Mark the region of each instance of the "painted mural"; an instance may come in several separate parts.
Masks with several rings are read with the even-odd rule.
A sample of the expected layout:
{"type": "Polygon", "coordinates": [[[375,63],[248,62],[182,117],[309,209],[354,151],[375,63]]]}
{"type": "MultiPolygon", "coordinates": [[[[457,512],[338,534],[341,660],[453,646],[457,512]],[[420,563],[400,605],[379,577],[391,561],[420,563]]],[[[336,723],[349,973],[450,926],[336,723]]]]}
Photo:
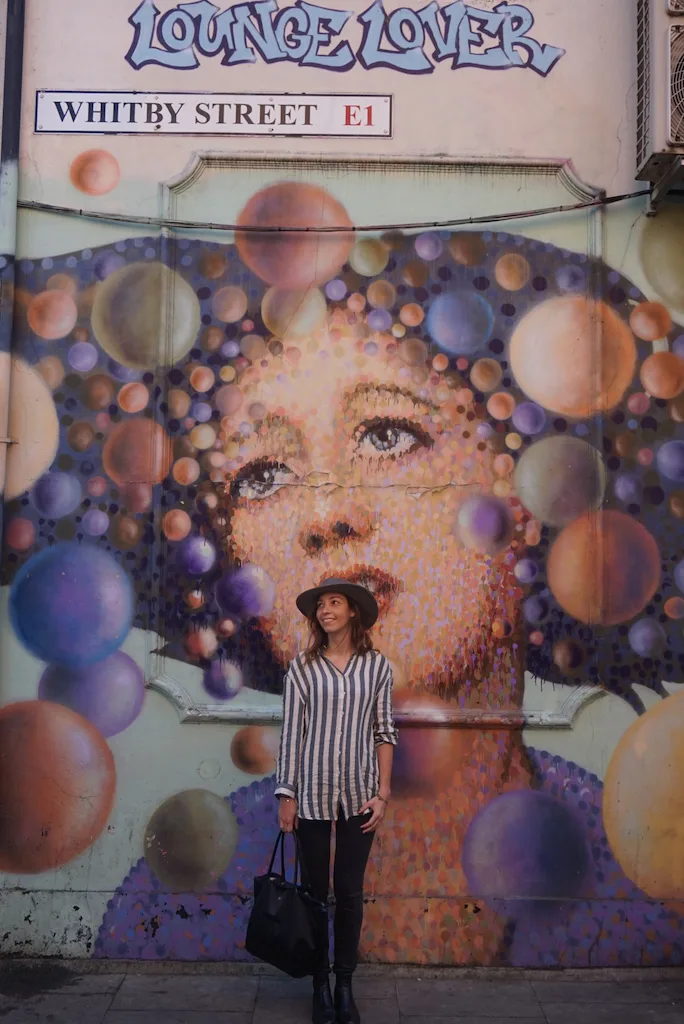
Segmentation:
{"type": "MultiPolygon", "coordinates": [[[[0,709],[0,871],[22,875],[46,872],[78,858],[104,831],[116,799],[116,764],[108,742],[136,722],[146,696],[143,667],[121,648],[132,629],[148,631],[163,659],[194,665],[209,701],[230,704],[248,690],[278,696],[286,664],[306,641],[293,601],[299,589],[334,573],[374,589],[382,611],[375,639],[396,668],[395,710],[471,712],[471,727],[402,726],[391,804],[369,871],[363,955],[376,961],[564,966],[682,963],[683,839],[671,825],[684,809],[679,781],[684,698],[663,685],[684,682],[684,330],[672,317],[684,310],[682,208],[666,209],[643,229],[639,243],[646,274],[662,301],[649,300],[620,271],[592,258],[494,225],[486,230],[358,232],[332,188],[275,177],[238,211],[233,242],[153,235],[17,263],[12,361],[12,431],[22,439],[8,458],[2,570],[13,634],[43,666],[33,698],[0,709]],[[526,673],[564,687],[591,682],[624,699],[636,714],[601,781],[581,766],[523,743],[521,712],[526,673]],[[658,696],[647,710],[635,682],[658,696]]],[[[272,726],[246,725],[232,732],[231,763],[256,780],[219,796],[200,785],[164,799],[131,845],[130,865],[108,905],[92,952],[99,958],[241,959],[253,876],[265,868],[277,827],[273,770],[278,734],[272,726]]],[[[93,196],[117,185],[117,161],[96,151],[72,165],[72,182],[93,196]]]]}

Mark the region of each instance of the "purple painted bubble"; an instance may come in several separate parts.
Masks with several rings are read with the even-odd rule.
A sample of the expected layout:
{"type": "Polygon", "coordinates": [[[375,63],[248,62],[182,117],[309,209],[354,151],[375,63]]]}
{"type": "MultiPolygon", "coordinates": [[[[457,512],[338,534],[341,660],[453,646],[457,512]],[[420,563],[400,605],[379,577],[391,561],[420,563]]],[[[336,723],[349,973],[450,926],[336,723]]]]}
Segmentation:
{"type": "Polygon", "coordinates": [[[662,651],[666,641],[666,634],[661,624],[655,620],[646,618],[637,621],[629,628],[628,639],[630,647],[639,655],[643,657],[652,657],[662,651]]]}
{"type": "Polygon", "coordinates": [[[668,479],[678,483],[684,482],[684,441],[677,440],[667,442],[660,447],[656,456],[656,460],[659,472],[668,479]]]}
{"type": "Polygon", "coordinates": [[[477,552],[493,555],[499,553],[507,546],[511,536],[513,525],[509,509],[505,502],[493,496],[476,496],[465,501],[458,513],[457,521],[458,533],[465,546],[477,552]]]}
{"type": "Polygon", "coordinates": [[[437,259],[443,253],[443,243],[438,234],[431,232],[425,232],[417,236],[414,243],[415,251],[420,258],[426,261],[432,261],[437,259]]]}
{"type": "Polygon", "coordinates": [[[681,358],[684,359],[684,334],[679,336],[674,342],[672,346],[672,351],[681,358]]]}
{"type": "Polygon", "coordinates": [[[99,256],[94,265],[95,276],[100,280],[104,280],[110,275],[125,265],[125,260],[123,256],[114,252],[105,252],[99,256]]]}
{"type": "Polygon", "coordinates": [[[216,549],[210,541],[203,537],[195,535],[186,538],[179,546],[177,550],[177,558],[182,571],[189,576],[203,575],[212,569],[216,560],[216,549]]]}
{"type": "Polygon", "coordinates": [[[488,340],[493,329],[494,317],[490,305],[479,293],[462,290],[440,294],[431,304],[426,321],[427,332],[439,347],[454,355],[472,355],[482,348],[488,340]]]}
{"type": "Polygon", "coordinates": [[[366,342],[364,345],[364,352],[369,355],[373,356],[378,353],[378,346],[376,342],[366,342]]]}
{"type": "Polygon", "coordinates": [[[542,622],[548,614],[549,610],[549,605],[547,600],[537,595],[533,595],[525,600],[523,607],[523,612],[525,620],[531,624],[536,625],[542,622]]]}
{"type": "Polygon", "coordinates": [[[533,582],[538,575],[539,569],[538,564],[531,559],[522,559],[514,566],[514,576],[523,584],[529,584],[533,582]]]}
{"type": "Polygon", "coordinates": [[[105,738],[113,736],[128,728],[138,716],[143,706],[145,695],[145,686],[143,673],[136,663],[125,653],[118,651],[98,663],[84,667],[48,666],[39,682],[38,698],[66,706],[92,722],[105,738]]]}
{"type": "Polygon", "coordinates": [[[234,662],[221,660],[217,660],[212,662],[203,675],[203,687],[209,695],[220,700],[231,700],[241,691],[243,684],[242,670],[234,662]]]}
{"type": "Polygon", "coordinates": [[[475,816],[464,838],[462,861],[470,892],[479,897],[510,897],[512,893],[518,898],[537,899],[571,897],[579,893],[589,868],[589,857],[585,837],[580,820],[565,804],[544,793],[528,790],[504,793],[490,802],[475,816]]]}
{"type": "Polygon", "coordinates": [[[196,402],[191,405],[190,415],[198,422],[202,423],[207,422],[211,419],[212,413],[212,408],[208,403],[200,402],[196,402]]]}
{"type": "Polygon", "coordinates": [[[388,331],[392,324],[392,318],[390,312],[384,309],[374,309],[368,314],[367,323],[370,329],[374,331],[388,331]]]}
{"type": "Polygon", "coordinates": [[[266,572],[257,565],[249,564],[221,577],[216,586],[216,597],[222,612],[232,618],[241,620],[268,615],[272,611],[276,593],[275,585],[266,572]]]}
{"type": "Polygon", "coordinates": [[[622,473],[615,478],[614,489],[616,497],[621,501],[627,503],[637,502],[641,494],[641,483],[639,477],[633,473],[622,473]]]}
{"type": "Polygon", "coordinates": [[[512,423],[519,432],[528,435],[533,435],[542,431],[546,424],[546,415],[543,409],[535,403],[527,401],[519,404],[512,413],[512,423]]]}
{"type": "Polygon", "coordinates": [[[569,264],[557,270],[556,277],[556,281],[560,290],[567,292],[573,292],[585,290],[586,285],[586,273],[580,266],[569,264]]]}
{"type": "Polygon", "coordinates": [[[87,372],[94,368],[98,360],[98,352],[96,348],[88,342],[77,342],[68,350],[67,357],[69,363],[72,368],[79,372],[87,372]]]}
{"type": "Polygon", "coordinates": [[[240,353],[240,345],[235,341],[226,341],[221,348],[221,354],[227,358],[236,358],[240,353]]]}
{"type": "Polygon", "coordinates": [[[69,474],[61,472],[48,472],[36,482],[31,494],[32,501],[36,509],[43,515],[50,519],[58,519],[71,513],[77,508],[82,499],[82,486],[78,478],[69,474]]]}
{"type": "Polygon", "coordinates": [[[679,590],[684,593],[684,559],[677,564],[674,570],[674,577],[675,583],[679,590]]]}
{"type": "Polygon", "coordinates": [[[327,283],[325,287],[326,296],[333,301],[341,301],[347,294],[347,287],[343,281],[338,278],[327,283]]]}
{"type": "Polygon", "coordinates": [[[84,513],[82,520],[82,525],[84,530],[89,536],[98,537],[105,534],[109,526],[109,516],[103,511],[99,509],[90,509],[84,513]]]}
{"type": "Polygon", "coordinates": [[[130,630],[133,613],[133,594],[130,580],[120,565],[111,555],[94,545],[71,542],[58,544],[38,552],[23,565],[13,582],[10,593],[10,619],[15,633],[30,653],[42,661],[75,667],[93,664],[107,657],[120,647],[130,630]]]}

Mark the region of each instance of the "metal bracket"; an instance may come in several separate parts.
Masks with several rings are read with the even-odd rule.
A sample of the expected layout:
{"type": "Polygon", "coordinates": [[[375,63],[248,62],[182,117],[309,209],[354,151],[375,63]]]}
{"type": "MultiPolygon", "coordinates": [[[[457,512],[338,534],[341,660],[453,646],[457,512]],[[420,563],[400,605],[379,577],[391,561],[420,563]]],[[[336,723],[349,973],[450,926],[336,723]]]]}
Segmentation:
{"type": "Polygon", "coordinates": [[[681,155],[677,155],[673,159],[665,173],[652,185],[646,211],[646,216],[656,216],[659,206],[675,184],[683,175],[684,167],[681,155]]]}

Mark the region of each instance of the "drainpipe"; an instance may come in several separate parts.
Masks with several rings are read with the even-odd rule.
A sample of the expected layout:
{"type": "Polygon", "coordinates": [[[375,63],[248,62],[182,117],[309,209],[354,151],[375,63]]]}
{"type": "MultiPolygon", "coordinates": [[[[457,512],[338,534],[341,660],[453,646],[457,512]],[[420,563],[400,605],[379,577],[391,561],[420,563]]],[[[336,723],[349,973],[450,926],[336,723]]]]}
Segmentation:
{"type": "MultiPolygon", "coordinates": [[[[11,352],[12,344],[17,228],[17,208],[19,177],[18,165],[22,99],[25,16],[25,0],[7,0],[2,125],[0,152],[0,356],[2,370],[0,374],[0,495],[4,492],[6,457],[9,442],[8,430],[10,387],[9,361],[2,354],[11,352]]],[[[0,546],[2,537],[3,511],[0,502],[0,546]]]]}

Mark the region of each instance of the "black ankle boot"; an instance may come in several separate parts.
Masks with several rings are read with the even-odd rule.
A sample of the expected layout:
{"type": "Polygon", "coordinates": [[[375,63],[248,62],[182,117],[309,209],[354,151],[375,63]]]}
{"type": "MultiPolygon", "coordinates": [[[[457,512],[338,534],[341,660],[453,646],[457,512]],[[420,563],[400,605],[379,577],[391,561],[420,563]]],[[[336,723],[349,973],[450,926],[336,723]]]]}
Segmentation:
{"type": "Polygon", "coordinates": [[[352,976],[350,972],[349,974],[338,974],[336,978],[335,997],[335,1008],[337,1015],[337,1024],[360,1024],[360,1015],[354,1000],[352,989],[352,976]]]}
{"type": "Polygon", "coordinates": [[[329,980],[328,972],[314,975],[313,980],[313,995],[312,1018],[313,1024],[335,1024],[336,1016],[329,980]]]}

